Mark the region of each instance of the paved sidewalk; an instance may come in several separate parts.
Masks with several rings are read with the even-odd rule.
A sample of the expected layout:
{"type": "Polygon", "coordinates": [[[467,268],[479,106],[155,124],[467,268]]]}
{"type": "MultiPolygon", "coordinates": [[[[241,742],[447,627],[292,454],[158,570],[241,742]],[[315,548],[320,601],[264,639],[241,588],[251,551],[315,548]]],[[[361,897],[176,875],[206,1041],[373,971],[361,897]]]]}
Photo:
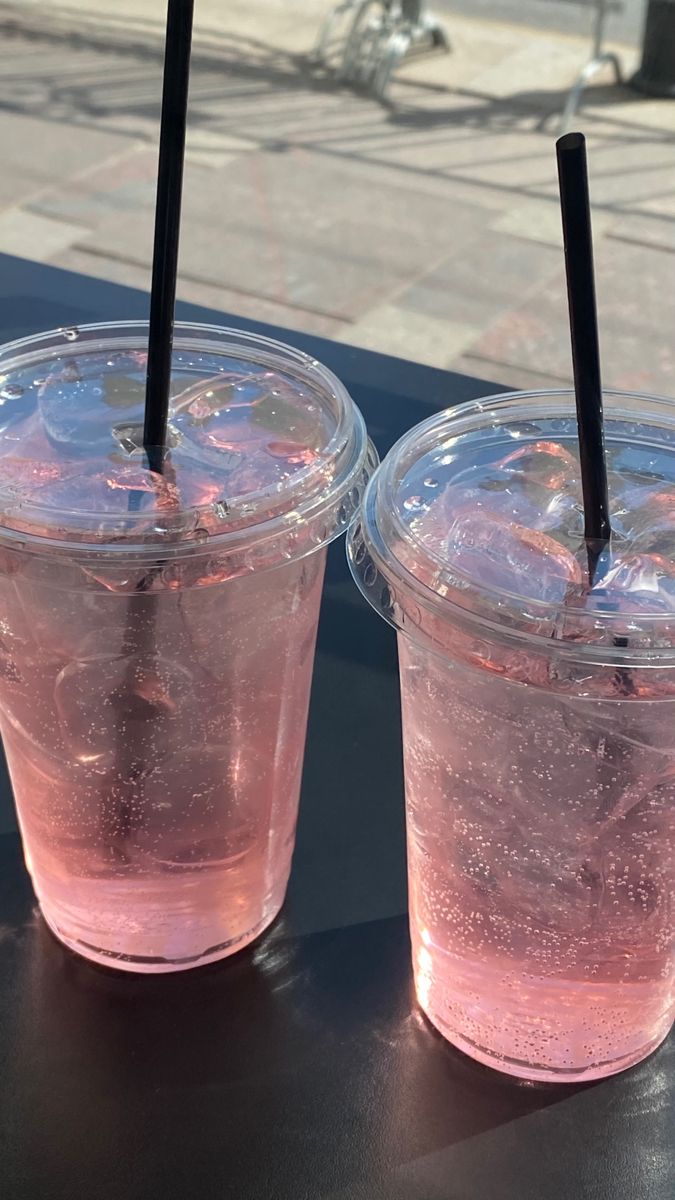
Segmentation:
{"type": "MultiPolygon", "coordinates": [[[[533,28],[576,34],[590,29],[593,16],[591,0],[433,0],[432,6],[437,12],[450,13],[461,13],[468,16],[487,18],[497,21],[527,24],[533,28]]],[[[608,34],[631,45],[637,45],[643,29],[647,0],[620,0],[617,9],[610,12],[608,18],[608,34]]]]}
{"type": "MultiPolygon", "coordinates": [[[[555,384],[570,378],[554,150],[555,117],[588,49],[585,38],[445,13],[453,53],[416,59],[399,72],[386,106],[352,93],[309,65],[307,56],[328,4],[314,0],[198,0],[179,295],[241,314],[517,385],[555,384]]],[[[4,170],[0,178],[0,250],[146,288],[149,283],[161,69],[163,3],[147,0],[103,0],[0,4],[0,133],[4,170]]],[[[675,393],[675,103],[645,99],[602,78],[589,91],[579,120],[589,139],[606,383],[675,393]]],[[[628,74],[635,64],[635,48],[618,46],[628,74]]]]}

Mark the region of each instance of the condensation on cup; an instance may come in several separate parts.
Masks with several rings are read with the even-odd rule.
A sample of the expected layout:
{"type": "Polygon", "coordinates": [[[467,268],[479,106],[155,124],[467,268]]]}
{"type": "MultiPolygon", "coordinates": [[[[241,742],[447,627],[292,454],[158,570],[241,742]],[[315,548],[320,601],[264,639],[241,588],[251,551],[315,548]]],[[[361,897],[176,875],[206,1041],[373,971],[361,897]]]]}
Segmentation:
{"type": "Polygon", "coordinates": [[[167,464],[161,476],[146,469],[142,444],[148,327],[124,323],[58,331],[13,343],[0,350],[0,724],[29,868],[44,917],[60,939],[82,954],[105,964],[138,971],[170,971],[217,959],[247,944],[270,923],[283,903],[293,848],[326,545],[348,525],[374,461],[361,417],[337,378],[306,355],[264,338],[209,326],[175,326],[167,464]]]}
{"type": "Polygon", "coordinates": [[[419,1004],[438,1030],[464,1052],[500,1070],[534,1080],[585,1080],[609,1075],[641,1060],[667,1036],[675,1014],[675,402],[613,393],[604,397],[613,542],[589,582],[573,395],[559,392],[493,397],[438,414],[403,437],[371,480],[348,542],[351,569],[366,598],[398,631],[404,746],[413,967],[419,1004]]]}

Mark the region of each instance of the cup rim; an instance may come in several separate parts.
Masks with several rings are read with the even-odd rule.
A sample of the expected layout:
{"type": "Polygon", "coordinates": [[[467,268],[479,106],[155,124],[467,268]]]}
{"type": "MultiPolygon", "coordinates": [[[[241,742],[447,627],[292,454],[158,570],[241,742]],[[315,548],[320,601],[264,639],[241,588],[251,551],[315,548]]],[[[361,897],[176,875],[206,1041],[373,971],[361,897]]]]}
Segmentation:
{"type": "MultiPolygon", "coordinates": [[[[334,427],[320,455],[320,471],[315,463],[301,468],[279,487],[260,489],[227,499],[227,517],[222,530],[209,535],[207,548],[173,532],[150,541],[135,539],[133,532],[116,541],[106,540],[106,517],[97,521],[104,535],[93,539],[85,527],[83,537],[61,536],[10,527],[0,518],[0,541],[40,554],[58,553],[69,557],[104,556],[118,561],[152,559],[160,549],[164,559],[195,553],[244,554],[254,545],[259,549],[275,538],[281,538],[280,558],[287,561],[307,552],[307,539],[297,537],[300,527],[307,533],[311,551],[327,544],[346,529],[377,460],[368,438],[363,417],[342,382],[324,365],[302,350],[265,335],[233,327],[190,321],[177,321],[174,327],[174,350],[208,351],[216,356],[234,354],[271,367],[277,366],[304,380],[323,396],[336,417],[334,427]],[[274,512],[269,512],[272,495],[275,501],[274,512]]],[[[66,359],[123,347],[137,353],[147,349],[148,320],[98,322],[49,330],[17,339],[0,346],[0,378],[57,356],[66,359]]],[[[189,512],[208,511],[213,505],[190,506],[189,512]]],[[[76,513],[84,519],[88,516],[81,510],[76,513]]]]}
{"type": "MultiPolygon", "coordinates": [[[[420,457],[440,433],[449,433],[453,440],[473,429],[478,420],[488,421],[494,413],[497,425],[507,420],[534,419],[535,401],[539,418],[574,414],[575,394],[573,388],[561,388],[494,393],[437,412],[405,433],[390,450],[370,480],[348,536],[347,551],[350,569],[357,585],[372,607],[398,631],[428,644],[436,653],[445,653],[430,631],[432,621],[444,620],[483,637],[486,641],[508,643],[522,650],[525,644],[549,654],[555,653],[591,663],[621,665],[634,661],[641,666],[661,666],[665,659],[675,658],[675,613],[617,613],[574,609],[574,615],[595,623],[600,617],[608,633],[609,644],[574,641],[538,633],[534,618],[527,629],[509,621],[500,600],[511,598],[501,590],[482,585],[455,570],[452,584],[465,583],[464,604],[458,601],[459,588],[447,586],[448,562],[411,535],[395,503],[395,483],[403,474],[403,465],[420,457]],[[671,646],[626,647],[615,643],[609,634],[635,618],[644,633],[655,633],[670,624],[671,646]],[[433,587],[411,569],[411,555],[400,554],[400,546],[411,542],[425,565],[432,564],[433,587]],[[468,606],[472,591],[493,600],[476,611],[468,606]]],[[[609,420],[631,417],[628,402],[640,402],[667,419],[675,437],[675,402],[667,397],[612,388],[603,390],[604,398],[623,406],[608,415],[609,420]]],[[[566,608],[559,603],[510,597],[528,605],[536,617],[549,616],[566,608]]]]}

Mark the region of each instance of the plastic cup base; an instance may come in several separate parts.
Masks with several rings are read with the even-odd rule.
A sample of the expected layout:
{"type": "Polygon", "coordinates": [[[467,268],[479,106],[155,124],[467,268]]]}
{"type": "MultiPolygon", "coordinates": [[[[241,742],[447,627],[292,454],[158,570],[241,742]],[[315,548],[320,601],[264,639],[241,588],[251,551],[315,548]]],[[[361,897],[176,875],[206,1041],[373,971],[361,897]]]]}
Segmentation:
{"type": "Polygon", "coordinates": [[[164,974],[190,970],[217,962],[239,952],[260,936],[273,923],[283,904],[283,896],[281,902],[272,906],[257,924],[237,938],[208,948],[194,956],[177,960],[158,958],[127,956],[102,949],[80,939],[73,938],[64,932],[40,902],[40,910],[46,924],[57,940],[79,956],[97,964],[114,970],[140,974],[164,974]]]}
{"type": "Polygon", "coordinates": [[[556,1068],[509,1058],[496,1054],[464,1037],[419,1006],[424,1017],[443,1038],[467,1056],[499,1072],[526,1081],[553,1084],[577,1084],[605,1078],[624,1071],[640,1063],[656,1051],[668,1036],[672,1025],[667,1024],[645,1045],[627,1055],[612,1060],[577,1068],[556,1068]]]}

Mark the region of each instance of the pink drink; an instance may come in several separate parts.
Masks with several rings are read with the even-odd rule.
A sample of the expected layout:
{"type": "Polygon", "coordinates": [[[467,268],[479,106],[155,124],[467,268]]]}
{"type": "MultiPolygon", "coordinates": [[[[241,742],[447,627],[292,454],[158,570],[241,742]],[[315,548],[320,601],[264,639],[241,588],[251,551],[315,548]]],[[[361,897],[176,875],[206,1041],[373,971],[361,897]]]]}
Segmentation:
{"type": "Polygon", "coordinates": [[[555,395],[507,397],[464,406],[422,425],[394,448],[370,486],[350,550],[353,568],[368,598],[398,628],[404,736],[412,950],[418,999],[432,1023],[457,1046],[489,1065],[530,1079],[591,1080],[638,1062],[667,1036],[675,1014],[675,404],[622,396],[607,397],[607,435],[614,544],[589,582],[571,397],[555,395]]]}
{"type": "Polygon", "coordinates": [[[44,916],[59,938],[89,958],[140,972],[173,970],[220,958],[248,943],[273,919],[283,902],[292,856],[326,545],[347,523],[364,479],[366,442],[361,419],[336,379],[305,356],[263,339],[206,327],[178,327],[174,349],[170,466],[162,478],[146,470],[140,443],[145,365],[143,327],[122,325],[61,332],[4,348],[0,356],[0,598],[0,721],[29,868],[44,916]]]}

